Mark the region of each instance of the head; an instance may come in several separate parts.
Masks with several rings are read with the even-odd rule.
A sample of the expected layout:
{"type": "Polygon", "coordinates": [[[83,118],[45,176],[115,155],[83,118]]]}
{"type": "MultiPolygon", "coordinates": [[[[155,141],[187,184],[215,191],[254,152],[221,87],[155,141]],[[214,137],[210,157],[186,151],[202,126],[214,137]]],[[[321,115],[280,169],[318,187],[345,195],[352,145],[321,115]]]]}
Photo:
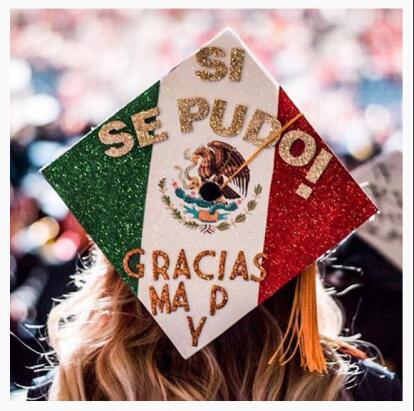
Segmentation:
{"type": "MultiPolygon", "coordinates": [[[[294,280],[235,324],[225,333],[188,359],[184,360],[151,316],[105,258],[99,252],[93,265],[77,275],[75,280],[80,289],[52,309],[48,323],[49,339],[59,363],[58,375],[52,386],[50,398],[61,400],[330,400],[342,398],[344,381],[348,373],[348,363],[326,343],[324,349],[330,365],[329,372],[322,375],[308,372],[300,366],[300,355],[296,356],[284,366],[276,362],[268,366],[268,361],[281,341],[293,298],[294,280]]],[[[342,327],[341,312],[330,297],[318,285],[318,298],[324,309],[318,311],[321,333],[333,339],[337,337],[342,327]]]]}
{"type": "Polygon", "coordinates": [[[214,155],[212,151],[206,147],[202,146],[199,146],[191,155],[191,161],[195,164],[199,164],[204,161],[204,162],[211,163],[213,160],[214,155]]]}
{"type": "Polygon", "coordinates": [[[196,190],[200,188],[201,184],[199,178],[195,177],[191,177],[190,180],[187,181],[187,189],[192,190],[196,190]]]}
{"type": "Polygon", "coordinates": [[[191,156],[191,160],[195,163],[198,163],[199,159],[200,160],[206,155],[207,151],[205,147],[200,146],[193,152],[191,156]]]}

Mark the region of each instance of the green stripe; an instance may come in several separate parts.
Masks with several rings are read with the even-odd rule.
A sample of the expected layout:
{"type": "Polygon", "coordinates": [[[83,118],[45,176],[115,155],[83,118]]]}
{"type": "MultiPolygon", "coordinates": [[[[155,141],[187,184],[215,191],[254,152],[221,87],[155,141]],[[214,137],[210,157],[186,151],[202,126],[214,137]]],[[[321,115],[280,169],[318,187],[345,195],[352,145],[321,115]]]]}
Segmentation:
{"type": "Polygon", "coordinates": [[[128,277],[122,266],[123,257],[126,252],[141,245],[146,194],[152,150],[151,146],[140,148],[135,137],[135,145],[130,153],[120,158],[112,158],[103,153],[109,147],[103,145],[97,136],[101,125],[112,120],[122,120],[127,126],[124,130],[135,136],[131,115],[157,106],[160,82],[157,82],[142,94],[89,133],[68,151],[42,170],[45,177],[67,205],[87,232],[100,248],[134,292],[138,291],[137,281],[128,277]]]}

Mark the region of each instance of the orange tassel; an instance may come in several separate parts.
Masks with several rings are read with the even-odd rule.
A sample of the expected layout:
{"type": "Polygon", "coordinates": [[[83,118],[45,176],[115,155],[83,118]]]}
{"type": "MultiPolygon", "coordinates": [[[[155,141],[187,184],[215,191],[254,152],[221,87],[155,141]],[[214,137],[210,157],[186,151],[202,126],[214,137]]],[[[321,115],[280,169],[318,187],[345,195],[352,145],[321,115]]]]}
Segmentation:
{"type": "Polygon", "coordinates": [[[327,366],[321,343],[318,327],[316,297],[316,287],[317,265],[315,262],[304,270],[298,278],[295,290],[293,302],[290,316],[285,335],[276,351],[269,361],[269,366],[278,357],[279,362],[284,365],[291,360],[299,348],[302,367],[308,369],[310,372],[327,373],[327,366]]]}

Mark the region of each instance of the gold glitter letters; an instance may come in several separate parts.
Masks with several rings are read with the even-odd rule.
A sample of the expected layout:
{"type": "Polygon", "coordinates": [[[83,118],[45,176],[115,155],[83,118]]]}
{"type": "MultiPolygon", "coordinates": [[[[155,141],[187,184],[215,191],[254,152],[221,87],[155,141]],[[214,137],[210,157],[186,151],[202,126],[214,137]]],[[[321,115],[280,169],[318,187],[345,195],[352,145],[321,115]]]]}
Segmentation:
{"type": "Polygon", "coordinates": [[[266,277],[267,276],[267,272],[265,268],[263,266],[263,259],[266,258],[266,255],[262,253],[259,253],[255,255],[254,260],[254,264],[260,271],[260,275],[259,277],[252,274],[251,273],[250,278],[252,281],[259,282],[263,281],[266,277]]]}
{"type": "Polygon", "coordinates": [[[208,103],[204,98],[198,97],[187,98],[177,99],[177,102],[179,113],[180,128],[182,133],[188,133],[193,131],[193,122],[202,120],[207,117],[209,111],[209,107],[208,103]],[[197,111],[192,110],[193,107],[197,107],[197,111]]]}
{"type": "Polygon", "coordinates": [[[210,125],[213,131],[217,134],[226,137],[233,137],[239,134],[242,129],[246,115],[247,110],[247,106],[241,105],[236,105],[231,124],[229,127],[224,127],[223,124],[224,113],[226,108],[227,102],[223,100],[217,99],[214,102],[210,119],[210,125]]]}
{"type": "Polygon", "coordinates": [[[211,72],[204,70],[197,70],[196,75],[203,80],[212,81],[218,81],[222,79],[226,76],[227,72],[227,68],[225,64],[218,60],[214,60],[210,59],[210,56],[219,57],[224,57],[225,53],[223,49],[216,47],[206,47],[201,49],[196,53],[195,57],[198,64],[203,67],[215,70],[211,72]]]}
{"type": "Polygon", "coordinates": [[[196,329],[194,327],[193,318],[187,315],[187,319],[189,327],[192,337],[192,346],[197,347],[198,343],[199,337],[204,326],[207,318],[205,316],[201,317],[200,321],[196,329]]]}
{"type": "MultiPolygon", "coordinates": [[[[226,53],[222,48],[216,47],[205,47],[195,54],[195,59],[200,66],[214,70],[213,72],[204,70],[197,70],[196,75],[203,80],[210,81],[218,81],[223,79],[226,75],[228,70],[226,64],[221,61],[210,59],[210,56],[217,57],[225,57],[226,53]]],[[[237,48],[232,48],[230,56],[229,80],[233,82],[239,82],[241,79],[245,56],[245,50],[237,48]]]]}
{"type": "Polygon", "coordinates": [[[228,299],[228,295],[226,291],[223,287],[217,285],[213,285],[211,289],[210,304],[210,316],[214,316],[216,311],[219,309],[223,308],[227,303],[228,299]],[[217,304],[217,292],[220,292],[222,296],[221,298],[221,302],[217,304]]]}
{"type": "Polygon", "coordinates": [[[212,280],[214,276],[213,274],[207,274],[203,273],[200,269],[200,260],[206,256],[210,256],[215,257],[216,253],[212,250],[206,250],[201,252],[195,257],[194,262],[193,264],[195,273],[201,278],[207,280],[212,280]]]}
{"type": "Polygon", "coordinates": [[[167,272],[170,263],[168,254],[160,250],[155,250],[157,251],[153,251],[152,255],[153,275],[154,280],[158,280],[160,274],[161,274],[164,280],[169,280],[169,277],[167,272]],[[160,267],[158,263],[159,256],[160,258],[161,256],[164,260],[164,264],[160,267]]]}
{"type": "Polygon", "coordinates": [[[232,48],[231,51],[230,69],[229,76],[230,81],[238,82],[241,80],[241,76],[244,63],[244,59],[245,53],[243,49],[236,48],[232,48]]]}
{"type": "Polygon", "coordinates": [[[130,277],[137,278],[142,278],[144,275],[144,265],[140,263],[136,264],[136,271],[133,271],[130,266],[130,260],[135,256],[144,254],[144,250],[143,250],[139,248],[135,248],[126,253],[123,260],[123,266],[124,270],[130,277]]]}
{"type": "Polygon", "coordinates": [[[124,122],[115,120],[116,121],[111,121],[103,125],[99,131],[98,135],[101,142],[106,145],[117,145],[122,144],[121,146],[115,147],[111,147],[104,152],[107,156],[116,158],[121,157],[129,153],[132,149],[134,145],[134,139],[132,135],[128,133],[124,132],[118,133],[112,133],[113,131],[117,131],[121,130],[127,126],[124,122]]]}
{"type": "Polygon", "coordinates": [[[225,267],[227,255],[227,252],[224,250],[222,250],[220,254],[219,273],[218,278],[219,280],[223,280],[224,279],[225,271],[225,267]]]}
{"type": "MultiPolygon", "coordinates": [[[[332,158],[332,154],[323,148],[322,148],[316,158],[313,162],[309,170],[306,175],[306,179],[311,183],[316,184],[321,176],[323,174],[332,158]]],[[[309,198],[313,191],[313,188],[301,182],[295,193],[306,200],[309,198]]]]}
{"type": "MultiPolygon", "coordinates": [[[[161,250],[152,250],[152,277],[154,281],[163,280],[176,280],[181,276],[190,281],[192,277],[191,264],[195,274],[200,278],[204,280],[210,281],[215,278],[221,281],[225,280],[226,272],[227,251],[222,249],[219,253],[214,250],[204,250],[198,253],[192,261],[188,259],[184,249],[180,249],[172,275],[169,274],[170,266],[170,258],[168,254],[161,250]],[[215,257],[219,258],[217,272],[204,272],[201,268],[202,260],[206,257],[215,257]]],[[[242,276],[245,281],[250,280],[258,282],[263,281],[267,274],[263,264],[263,259],[267,257],[262,253],[256,254],[251,262],[259,269],[261,275],[249,275],[244,251],[239,251],[229,274],[229,278],[233,280],[238,276],[242,276]]],[[[145,265],[139,261],[139,257],[145,254],[144,250],[140,248],[133,248],[124,255],[123,262],[123,269],[130,277],[137,278],[143,278],[145,274],[145,265]]]]}
{"type": "Polygon", "coordinates": [[[171,313],[172,309],[170,301],[169,288],[168,284],[164,284],[161,294],[161,297],[159,297],[155,289],[151,284],[149,287],[149,296],[151,303],[151,309],[153,316],[157,315],[157,307],[162,314],[165,306],[166,313],[171,313]]]}
{"type": "Polygon", "coordinates": [[[243,251],[239,251],[238,255],[232,269],[232,271],[230,275],[230,279],[233,280],[238,276],[242,276],[245,281],[249,281],[249,278],[246,261],[244,252],[243,251]]]}
{"type": "Polygon", "coordinates": [[[173,276],[173,280],[174,279],[178,278],[178,276],[183,275],[187,278],[191,278],[190,270],[188,264],[184,249],[181,249],[178,257],[173,276]]]}
{"type": "Polygon", "coordinates": [[[190,308],[185,287],[184,282],[181,281],[178,286],[171,305],[169,288],[169,284],[164,284],[161,292],[161,296],[158,295],[153,285],[149,285],[149,296],[151,304],[151,311],[154,316],[158,314],[157,307],[159,312],[164,313],[164,307],[167,314],[177,311],[178,308],[183,307],[186,312],[190,311],[190,308]]]}
{"type": "Polygon", "coordinates": [[[295,192],[295,193],[301,197],[306,200],[309,198],[312,193],[313,189],[305,184],[301,183],[295,192]]]}
{"type": "Polygon", "coordinates": [[[183,307],[187,313],[190,309],[184,284],[185,283],[181,281],[179,284],[173,300],[173,311],[177,311],[178,307],[183,307]]]}
{"type": "MultiPolygon", "coordinates": [[[[256,110],[251,119],[248,126],[244,139],[249,142],[255,145],[259,145],[263,143],[267,139],[268,139],[271,133],[275,132],[281,128],[281,124],[277,118],[267,113],[260,110],[256,110]],[[259,133],[261,129],[265,123],[270,127],[270,131],[267,136],[260,138],[259,133]]],[[[267,147],[273,147],[277,141],[274,142],[267,147]]]]}
{"type": "Polygon", "coordinates": [[[281,138],[279,146],[279,153],[282,159],[289,165],[297,167],[301,167],[307,164],[311,161],[315,154],[316,150],[316,144],[314,138],[305,132],[300,130],[293,130],[288,132],[281,138]],[[304,148],[301,154],[297,156],[292,155],[291,150],[292,146],[297,140],[301,140],[304,144],[304,148]]]}
{"type": "Polygon", "coordinates": [[[155,117],[159,114],[159,109],[156,107],[151,109],[137,113],[131,116],[131,119],[133,123],[140,147],[144,147],[156,143],[164,141],[168,138],[167,132],[162,132],[159,134],[155,134],[151,135],[149,132],[161,127],[161,122],[157,120],[148,123],[144,120],[155,117]]]}
{"type": "Polygon", "coordinates": [[[323,148],[322,148],[320,152],[317,156],[306,176],[306,179],[312,183],[316,183],[324,172],[333,156],[328,151],[323,148]]]}

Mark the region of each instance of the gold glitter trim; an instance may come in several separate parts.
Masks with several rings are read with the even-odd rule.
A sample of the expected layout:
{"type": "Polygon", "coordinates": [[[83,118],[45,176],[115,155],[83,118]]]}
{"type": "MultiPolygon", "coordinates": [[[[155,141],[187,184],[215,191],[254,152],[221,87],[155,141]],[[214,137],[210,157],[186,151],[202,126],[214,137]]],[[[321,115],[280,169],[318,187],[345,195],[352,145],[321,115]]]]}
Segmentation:
{"type": "MultiPolygon", "coordinates": [[[[244,139],[245,140],[255,145],[260,145],[264,143],[271,135],[273,133],[277,131],[282,128],[280,121],[276,117],[269,114],[260,110],[256,110],[253,115],[249,123],[244,139]],[[264,123],[267,123],[270,127],[271,130],[267,136],[259,139],[259,134],[260,130],[264,123]]],[[[271,143],[267,145],[267,148],[276,146],[277,139],[271,143]]]]}
{"type": "Polygon", "coordinates": [[[264,267],[263,264],[263,260],[268,257],[265,255],[267,254],[260,253],[256,254],[253,261],[255,266],[260,270],[260,276],[250,275],[250,278],[252,281],[259,282],[263,281],[266,277],[267,275],[267,271],[264,267]]]}
{"type": "Polygon", "coordinates": [[[188,263],[184,249],[181,249],[178,257],[176,265],[174,270],[173,279],[175,279],[179,277],[177,276],[183,275],[190,280],[191,276],[190,270],[188,264],[188,263]]]}
{"type": "Polygon", "coordinates": [[[198,97],[191,97],[189,98],[177,99],[177,103],[179,114],[180,129],[182,133],[188,133],[193,131],[193,122],[202,120],[207,117],[209,111],[209,107],[208,103],[204,98],[198,97]],[[190,109],[195,106],[198,106],[198,111],[194,112],[190,109]]]}
{"type": "Polygon", "coordinates": [[[239,82],[241,79],[242,71],[244,64],[245,51],[242,49],[236,48],[232,48],[231,50],[230,69],[229,76],[229,80],[235,82],[239,82]]]}
{"type": "Polygon", "coordinates": [[[119,147],[111,147],[104,151],[105,155],[116,158],[121,157],[129,153],[132,149],[134,145],[134,139],[132,135],[128,133],[124,132],[115,134],[112,134],[113,131],[118,131],[126,127],[126,125],[124,122],[115,120],[107,123],[103,125],[99,131],[98,136],[101,142],[106,145],[119,144],[123,145],[119,147]]]}
{"type": "Polygon", "coordinates": [[[144,275],[144,268],[145,270],[144,264],[139,263],[135,266],[137,271],[132,271],[129,264],[130,260],[130,258],[137,254],[142,255],[144,254],[144,250],[140,248],[136,248],[131,250],[126,253],[123,259],[123,268],[124,270],[130,277],[139,279],[143,277],[144,275]]]}
{"type": "Polygon", "coordinates": [[[158,119],[152,122],[146,123],[145,120],[151,118],[156,117],[159,113],[159,109],[156,107],[151,109],[137,113],[131,116],[131,119],[133,123],[140,147],[143,147],[167,140],[168,136],[166,132],[162,132],[159,134],[155,134],[151,135],[149,132],[161,127],[161,123],[158,119]]]}
{"type": "Polygon", "coordinates": [[[172,306],[173,311],[177,311],[178,307],[183,307],[187,313],[190,309],[189,305],[185,288],[184,282],[181,281],[179,284],[173,300],[173,308],[172,306]]]}
{"type": "Polygon", "coordinates": [[[312,183],[316,183],[324,172],[333,156],[328,151],[323,148],[322,148],[320,152],[317,156],[306,176],[306,179],[312,183]]]}
{"type": "Polygon", "coordinates": [[[211,289],[210,302],[210,316],[214,316],[216,311],[219,309],[223,308],[227,303],[228,299],[228,295],[226,291],[223,287],[217,285],[213,285],[211,289]],[[222,298],[221,302],[217,305],[217,292],[219,292],[222,294],[222,298]]]}
{"type": "Polygon", "coordinates": [[[249,278],[246,261],[244,252],[243,251],[239,251],[238,255],[234,264],[230,275],[230,279],[233,280],[238,276],[242,276],[245,281],[249,281],[249,278]]]}
{"type": "Polygon", "coordinates": [[[151,303],[151,311],[154,316],[158,315],[157,314],[157,305],[160,312],[163,313],[165,305],[166,313],[171,313],[172,309],[170,301],[169,288],[168,284],[164,284],[161,294],[161,297],[159,297],[155,289],[151,284],[149,287],[149,296],[151,303]]]}
{"type": "Polygon", "coordinates": [[[201,259],[207,256],[210,256],[215,257],[216,255],[215,251],[211,250],[206,250],[201,252],[195,257],[193,264],[194,270],[197,275],[201,278],[205,280],[211,280],[215,277],[214,276],[213,274],[206,274],[201,271],[200,266],[201,259]]]}
{"type": "Polygon", "coordinates": [[[247,111],[247,106],[241,105],[236,105],[233,115],[232,121],[230,127],[223,127],[223,121],[224,115],[227,104],[225,100],[215,99],[214,102],[210,119],[210,125],[213,131],[217,134],[226,137],[233,137],[239,134],[242,130],[247,111]]]}
{"type": "Polygon", "coordinates": [[[220,254],[219,271],[218,279],[221,280],[223,280],[225,275],[225,267],[227,255],[227,251],[223,250],[220,254]]]}
{"type": "Polygon", "coordinates": [[[313,189],[305,184],[301,183],[297,189],[295,193],[306,200],[308,199],[311,194],[313,190],[313,189]]]}
{"type": "Polygon", "coordinates": [[[161,250],[155,250],[152,254],[153,276],[154,280],[158,280],[159,279],[159,275],[161,274],[164,280],[169,280],[169,276],[167,272],[167,270],[169,267],[170,263],[168,254],[164,252],[161,250]],[[158,264],[158,258],[161,257],[164,259],[164,263],[162,267],[161,268],[158,264]]]}
{"type": "Polygon", "coordinates": [[[300,130],[293,130],[286,133],[282,138],[279,145],[279,153],[282,159],[289,165],[297,167],[301,167],[307,164],[311,161],[315,154],[316,150],[316,144],[314,138],[305,132],[300,130]],[[298,156],[293,156],[291,153],[291,148],[293,143],[298,140],[302,140],[305,145],[303,152],[298,156]]]}
{"type": "Polygon", "coordinates": [[[199,337],[205,324],[207,317],[203,316],[200,320],[199,324],[195,330],[192,317],[188,316],[187,315],[187,319],[190,330],[192,337],[192,346],[197,347],[198,343],[199,337]]]}
{"type": "Polygon", "coordinates": [[[214,69],[214,72],[209,72],[205,70],[197,70],[195,74],[203,80],[210,81],[218,81],[222,79],[226,76],[227,72],[227,67],[223,62],[216,60],[212,60],[209,58],[210,56],[219,57],[224,57],[225,53],[223,49],[216,47],[207,47],[203,48],[195,54],[195,58],[198,64],[203,67],[214,69]]]}

